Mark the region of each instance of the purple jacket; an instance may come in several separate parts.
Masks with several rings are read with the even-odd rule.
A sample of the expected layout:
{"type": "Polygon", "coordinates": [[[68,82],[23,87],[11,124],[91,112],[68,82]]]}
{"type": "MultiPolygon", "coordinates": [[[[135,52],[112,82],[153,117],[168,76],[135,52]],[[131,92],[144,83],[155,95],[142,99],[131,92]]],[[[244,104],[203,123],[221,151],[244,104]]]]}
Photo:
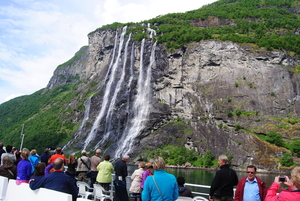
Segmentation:
{"type": "Polygon", "coordinates": [[[23,159],[18,163],[17,170],[17,180],[24,180],[28,181],[30,178],[32,174],[32,166],[30,162],[24,159],[23,159]]]}
{"type": "Polygon", "coordinates": [[[148,169],[146,170],[142,173],[142,180],[140,185],[141,186],[139,187],[143,189],[144,187],[144,183],[147,177],[151,175],[153,175],[153,173],[148,169]]]}

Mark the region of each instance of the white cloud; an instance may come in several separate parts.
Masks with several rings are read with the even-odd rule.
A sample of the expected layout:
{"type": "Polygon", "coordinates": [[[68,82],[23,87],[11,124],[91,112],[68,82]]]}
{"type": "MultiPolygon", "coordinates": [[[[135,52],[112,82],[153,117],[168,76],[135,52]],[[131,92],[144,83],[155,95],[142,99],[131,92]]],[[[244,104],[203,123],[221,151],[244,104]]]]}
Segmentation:
{"type": "Polygon", "coordinates": [[[212,3],[214,0],[187,0],[183,1],[175,0],[130,0],[126,1],[120,0],[90,0],[86,1],[78,0],[54,0],[50,1],[42,0],[13,0],[9,1],[1,1],[0,13],[0,104],[17,94],[30,94],[40,89],[45,87],[53,74],[53,72],[58,65],[68,60],[83,46],[88,44],[87,34],[104,25],[116,22],[126,23],[127,22],[139,22],[144,20],[153,18],[159,15],[175,12],[182,12],[199,8],[204,4],[212,3]]]}
{"type": "Polygon", "coordinates": [[[6,97],[4,101],[7,101],[20,96],[24,95],[26,94],[10,94],[10,95],[6,97]]]}

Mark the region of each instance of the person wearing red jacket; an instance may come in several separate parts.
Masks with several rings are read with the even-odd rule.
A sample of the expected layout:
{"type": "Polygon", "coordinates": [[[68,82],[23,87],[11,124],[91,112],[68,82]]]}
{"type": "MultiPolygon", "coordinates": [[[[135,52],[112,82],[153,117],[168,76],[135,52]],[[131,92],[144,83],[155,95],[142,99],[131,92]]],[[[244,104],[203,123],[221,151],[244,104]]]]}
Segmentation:
{"type": "Polygon", "coordinates": [[[274,182],[270,187],[267,192],[267,194],[265,200],[266,201],[299,201],[300,199],[300,167],[296,167],[292,170],[291,174],[291,178],[290,180],[288,176],[283,176],[285,177],[285,181],[280,181],[279,176],[275,177],[274,182]],[[279,194],[278,192],[281,183],[282,183],[288,186],[288,190],[282,190],[279,194]]]}
{"type": "Polygon", "coordinates": [[[247,167],[247,176],[241,179],[238,183],[235,194],[234,201],[264,201],[267,191],[266,183],[256,176],[256,168],[254,165],[250,165],[248,166],[247,167]]]}

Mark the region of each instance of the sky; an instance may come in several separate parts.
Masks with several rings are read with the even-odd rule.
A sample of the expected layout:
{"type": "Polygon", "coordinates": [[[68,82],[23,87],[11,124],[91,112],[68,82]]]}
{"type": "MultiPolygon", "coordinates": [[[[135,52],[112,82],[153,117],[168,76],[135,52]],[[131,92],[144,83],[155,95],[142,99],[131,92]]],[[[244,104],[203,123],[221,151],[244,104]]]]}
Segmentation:
{"type": "Polygon", "coordinates": [[[197,9],[205,5],[215,2],[217,0],[50,0],[0,0],[0,104],[13,98],[23,95],[29,95],[41,89],[46,87],[57,66],[72,58],[77,51],[83,46],[88,45],[88,39],[87,34],[104,25],[116,22],[124,23],[131,22],[139,22],[156,17],[156,16],[170,13],[181,12],[197,9]]]}

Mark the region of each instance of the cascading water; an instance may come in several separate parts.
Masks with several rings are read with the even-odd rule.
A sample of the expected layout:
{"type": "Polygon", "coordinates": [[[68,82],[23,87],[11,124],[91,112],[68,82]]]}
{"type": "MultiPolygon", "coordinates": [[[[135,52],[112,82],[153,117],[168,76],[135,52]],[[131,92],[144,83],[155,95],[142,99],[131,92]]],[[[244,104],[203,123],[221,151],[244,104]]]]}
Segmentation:
{"type": "Polygon", "coordinates": [[[83,127],[85,126],[87,121],[88,121],[89,117],[90,110],[91,100],[93,96],[92,94],[85,102],[85,108],[84,117],[82,122],[75,136],[75,139],[80,136],[81,136],[83,127]]]}
{"type": "Polygon", "coordinates": [[[103,138],[100,142],[100,143],[107,140],[108,136],[110,135],[112,118],[113,111],[114,111],[117,98],[117,96],[121,90],[121,88],[125,78],[125,72],[127,59],[128,49],[128,45],[131,38],[131,34],[130,34],[125,46],[125,50],[123,58],[123,64],[121,76],[115,88],[115,90],[111,99],[109,107],[107,111],[105,127],[105,134],[103,138]]]}
{"type": "Polygon", "coordinates": [[[94,123],[93,124],[92,128],[86,139],[84,143],[84,149],[86,149],[86,148],[95,137],[97,133],[99,126],[99,125],[107,110],[107,106],[110,99],[110,95],[112,90],[113,82],[114,84],[115,78],[116,70],[118,66],[119,59],[121,55],[121,51],[123,46],[124,38],[126,32],[127,26],[126,26],[124,27],[123,28],[122,33],[120,37],[119,47],[118,54],[115,60],[115,62],[113,62],[114,56],[114,54],[111,63],[112,64],[114,64],[109,67],[109,72],[107,72],[108,80],[107,85],[106,83],[105,93],[104,93],[102,105],[99,113],[94,123]]]}
{"type": "Polygon", "coordinates": [[[127,85],[127,89],[126,94],[128,98],[127,97],[127,101],[128,105],[127,103],[126,113],[129,113],[129,109],[130,103],[129,105],[130,101],[129,98],[130,98],[129,94],[131,93],[131,85],[133,80],[133,76],[134,72],[133,73],[134,65],[135,56],[134,51],[134,44],[133,42],[131,51],[130,72],[130,77],[127,85]]]}
{"type": "Polygon", "coordinates": [[[110,72],[113,65],[113,64],[115,57],[115,53],[117,45],[118,34],[117,30],[116,32],[113,51],[111,62],[110,61],[109,67],[107,71],[106,75],[104,79],[104,82],[106,82],[108,78],[110,72]]]}
{"type": "MultiPolygon", "coordinates": [[[[117,157],[121,154],[130,153],[135,139],[143,130],[148,120],[151,107],[151,84],[152,68],[155,62],[155,56],[156,42],[152,46],[145,45],[146,39],[142,39],[139,57],[139,67],[135,66],[136,62],[135,52],[139,52],[135,48],[134,43],[131,43],[131,33],[128,37],[125,45],[123,45],[125,39],[125,35],[127,27],[124,27],[120,36],[116,34],[112,56],[103,84],[99,87],[105,87],[101,107],[99,112],[87,137],[83,148],[85,149],[92,144],[95,145],[94,149],[101,147],[106,151],[110,152],[117,157]],[[131,51],[127,51],[129,47],[131,47],[131,51]],[[150,58],[145,56],[150,54],[150,58]],[[116,43],[118,39],[120,43],[116,43]],[[130,62],[126,61],[130,58],[130,62]],[[97,142],[93,141],[97,138],[97,142]],[[135,73],[136,70],[138,74],[135,73]]],[[[148,27],[147,33],[152,37],[156,32],[148,27]]]]}
{"type": "MultiPolygon", "coordinates": [[[[93,96],[92,94],[90,97],[88,97],[84,104],[85,108],[84,117],[80,126],[76,133],[75,132],[74,139],[76,139],[82,135],[82,131],[84,127],[85,126],[87,121],[88,121],[89,117],[90,110],[91,100],[93,96]]],[[[64,149],[68,148],[74,141],[75,140],[72,140],[68,142],[63,148],[64,149]]]]}
{"type": "Polygon", "coordinates": [[[156,35],[156,31],[150,28],[150,23],[148,23],[148,26],[147,31],[150,32],[150,38],[153,38],[153,35],[156,35]]]}
{"type": "Polygon", "coordinates": [[[156,42],[152,47],[150,59],[150,63],[148,67],[145,76],[144,72],[143,57],[144,45],[145,39],[143,39],[141,47],[141,54],[139,74],[138,83],[138,89],[136,97],[133,106],[133,117],[128,125],[125,129],[123,133],[122,137],[119,141],[119,145],[116,151],[115,156],[116,158],[125,153],[130,153],[134,140],[140,133],[140,132],[144,127],[149,115],[150,109],[151,82],[151,69],[155,61],[155,56],[156,42]]]}

